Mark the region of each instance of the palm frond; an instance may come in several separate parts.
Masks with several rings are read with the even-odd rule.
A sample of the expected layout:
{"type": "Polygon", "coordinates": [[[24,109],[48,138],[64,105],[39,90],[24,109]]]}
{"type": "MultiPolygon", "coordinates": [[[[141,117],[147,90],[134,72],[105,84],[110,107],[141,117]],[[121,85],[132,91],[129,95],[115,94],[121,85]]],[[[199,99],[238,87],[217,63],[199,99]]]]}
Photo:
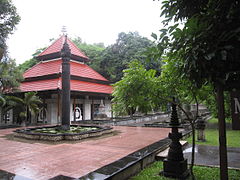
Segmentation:
{"type": "Polygon", "coordinates": [[[5,106],[6,102],[7,101],[3,98],[4,97],[0,95],[0,107],[1,107],[5,106]]]}
{"type": "Polygon", "coordinates": [[[15,96],[6,96],[7,101],[10,103],[14,103],[19,105],[22,106],[25,104],[23,99],[20,98],[15,96]]]}

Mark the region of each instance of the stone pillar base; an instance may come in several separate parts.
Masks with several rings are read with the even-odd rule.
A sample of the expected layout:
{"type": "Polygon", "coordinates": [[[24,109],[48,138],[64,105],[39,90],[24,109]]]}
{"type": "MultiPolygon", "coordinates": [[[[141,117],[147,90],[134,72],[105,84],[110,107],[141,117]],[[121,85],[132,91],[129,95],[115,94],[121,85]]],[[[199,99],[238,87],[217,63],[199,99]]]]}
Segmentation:
{"type": "Polygon", "coordinates": [[[205,137],[205,133],[203,129],[199,129],[198,131],[197,129],[197,140],[201,142],[205,142],[206,141],[205,137]]]}
{"type": "Polygon", "coordinates": [[[182,161],[173,161],[165,159],[163,162],[163,172],[162,170],[161,175],[166,176],[164,177],[168,177],[180,179],[186,179],[189,175],[189,171],[187,165],[187,159],[185,159],[182,161]]]}

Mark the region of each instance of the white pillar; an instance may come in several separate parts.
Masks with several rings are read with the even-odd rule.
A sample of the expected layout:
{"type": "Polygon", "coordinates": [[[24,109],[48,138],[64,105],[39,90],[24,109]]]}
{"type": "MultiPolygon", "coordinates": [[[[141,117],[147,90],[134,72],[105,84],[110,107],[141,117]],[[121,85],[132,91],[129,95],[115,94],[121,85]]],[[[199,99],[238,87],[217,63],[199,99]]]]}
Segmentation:
{"type": "Polygon", "coordinates": [[[90,120],[91,118],[91,100],[89,100],[88,96],[86,96],[84,102],[84,109],[83,107],[84,111],[84,120],[90,120]]]}
{"type": "Polygon", "coordinates": [[[9,111],[9,120],[8,124],[12,124],[13,122],[13,109],[12,109],[10,110],[9,111]]]}
{"type": "Polygon", "coordinates": [[[71,99],[70,102],[70,125],[73,120],[74,122],[74,117],[73,104],[74,102],[73,101],[75,100],[71,99]]]}
{"type": "Polygon", "coordinates": [[[2,108],[0,108],[0,125],[2,122],[2,108]]]}
{"type": "Polygon", "coordinates": [[[105,114],[108,116],[106,117],[111,117],[111,101],[109,100],[105,100],[105,114]]]}

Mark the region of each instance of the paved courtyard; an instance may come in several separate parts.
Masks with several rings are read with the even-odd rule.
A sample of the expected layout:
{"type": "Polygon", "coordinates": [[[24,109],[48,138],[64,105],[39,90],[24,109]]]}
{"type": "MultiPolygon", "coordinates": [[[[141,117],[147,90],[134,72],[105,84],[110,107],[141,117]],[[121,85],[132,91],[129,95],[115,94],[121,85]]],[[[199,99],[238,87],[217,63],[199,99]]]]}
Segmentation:
{"type": "Polygon", "coordinates": [[[14,129],[10,129],[0,130],[0,170],[6,171],[35,180],[45,180],[60,175],[69,176],[74,178],[78,178],[88,173],[117,160],[133,152],[160,140],[168,136],[169,129],[165,128],[155,128],[135,127],[115,126],[114,130],[120,132],[115,135],[97,139],[91,139],[79,142],[59,144],[33,143],[15,141],[5,138],[4,136],[11,133],[14,129]]]}

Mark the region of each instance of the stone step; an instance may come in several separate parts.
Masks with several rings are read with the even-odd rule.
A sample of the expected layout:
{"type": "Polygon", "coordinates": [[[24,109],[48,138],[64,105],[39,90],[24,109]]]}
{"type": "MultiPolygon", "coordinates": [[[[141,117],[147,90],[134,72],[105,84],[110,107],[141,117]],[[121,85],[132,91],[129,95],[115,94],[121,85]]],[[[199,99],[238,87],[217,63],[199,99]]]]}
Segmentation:
{"type": "MultiPolygon", "coordinates": [[[[161,161],[167,157],[169,149],[169,147],[164,150],[158,153],[155,158],[157,161],[161,161]]],[[[181,144],[184,148],[188,143],[188,142],[183,140],[184,141],[180,141],[181,144]]]]}

